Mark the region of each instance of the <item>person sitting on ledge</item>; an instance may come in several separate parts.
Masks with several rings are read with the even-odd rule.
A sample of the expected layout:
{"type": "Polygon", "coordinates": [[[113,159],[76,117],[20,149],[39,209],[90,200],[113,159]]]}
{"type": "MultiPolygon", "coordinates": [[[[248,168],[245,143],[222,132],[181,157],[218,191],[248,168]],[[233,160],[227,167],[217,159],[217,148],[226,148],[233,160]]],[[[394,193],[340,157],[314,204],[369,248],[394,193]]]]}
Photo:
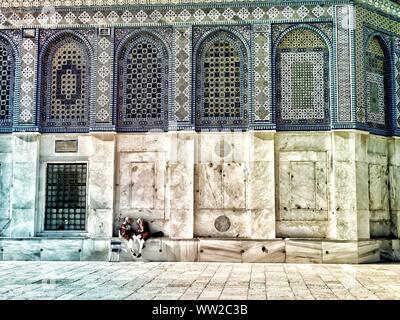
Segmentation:
{"type": "Polygon", "coordinates": [[[119,229],[119,236],[123,238],[128,241],[128,246],[130,250],[132,253],[134,252],[133,245],[134,230],[131,224],[131,220],[130,217],[126,216],[124,220],[119,229]]]}
{"type": "Polygon", "coordinates": [[[141,257],[142,251],[144,247],[144,242],[148,239],[150,238],[151,234],[148,222],[143,219],[144,218],[140,218],[136,220],[139,227],[137,233],[137,235],[132,235],[133,242],[137,250],[134,251],[134,256],[138,255],[136,256],[139,258],[141,257]]]}

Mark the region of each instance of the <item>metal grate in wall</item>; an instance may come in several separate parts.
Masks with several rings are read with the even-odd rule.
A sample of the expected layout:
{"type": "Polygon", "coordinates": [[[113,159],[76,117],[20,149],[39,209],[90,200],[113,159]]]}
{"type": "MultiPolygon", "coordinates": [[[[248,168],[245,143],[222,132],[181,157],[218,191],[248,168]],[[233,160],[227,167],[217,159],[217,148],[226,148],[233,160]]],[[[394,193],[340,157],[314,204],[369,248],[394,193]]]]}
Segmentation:
{"type": "Polygon", "coordinates": [[[75,163],[73,164],[47,164],[46,185],[45,227],[45,231],[59,230],[80,231],[85,230],[86,210],[86,196],[87,164],[83,163],[75,163]]]}

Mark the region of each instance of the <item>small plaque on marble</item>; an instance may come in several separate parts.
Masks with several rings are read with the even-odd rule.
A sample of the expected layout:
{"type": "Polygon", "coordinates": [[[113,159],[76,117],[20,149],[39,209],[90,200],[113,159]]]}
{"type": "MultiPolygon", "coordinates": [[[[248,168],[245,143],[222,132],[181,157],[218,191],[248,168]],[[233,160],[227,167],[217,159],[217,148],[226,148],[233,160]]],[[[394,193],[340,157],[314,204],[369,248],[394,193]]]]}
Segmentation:
{"type": "Polygon", "coordinates": [[[58,153],[73,153],[78,152],[78,140],[56,140],[55,143],[55,152],[58,153]]]}

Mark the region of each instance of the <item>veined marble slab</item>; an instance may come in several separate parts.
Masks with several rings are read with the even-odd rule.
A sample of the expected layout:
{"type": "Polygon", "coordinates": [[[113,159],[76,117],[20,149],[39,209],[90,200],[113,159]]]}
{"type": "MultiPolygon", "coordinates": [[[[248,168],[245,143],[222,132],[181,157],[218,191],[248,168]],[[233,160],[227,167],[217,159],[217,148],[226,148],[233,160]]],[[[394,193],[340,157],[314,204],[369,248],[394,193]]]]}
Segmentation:
{"type": "Polygon", "coordinates": [[[367,240],[365,241],[358,241],[358,263],[369,263],[378,262],[380,261],[380,257],[379,244],[377,240],[367,240]]]}
{"type": "Polygon", "coordinates": [[[255,263],[253,262],[266,263],[273,262],[277,263],[281,263],[285,262],[285,244],[284,240],[274,240],[270,241],[241,241],[242,251],[243,249],[242,257],[242,261],[248,263],[255,263]]]}
{"type": "Polygon", "coordinates": [[[64,260],[77,261],[81,261],[81,255],[83,244],[81,239],[51,239],[47,240],[43,238],[40,243],[41,251],[40,255],[42,261],[59,261],[64,260]]]}
{"type": "Polygon", "coordinates": [[[230,240],[203,240],[199,239],[199,262],[205,261],[210,262],[218,262],[222,261],[227,262],[242,262],[242,250],[240,241],[230,240]]]}
{"type": "Polygon", "coordinates": [[[40,260],[40,246],[39,241],[12,240],[0,240],[0,246],[2,250],[2,260],[6,261],[11,260],[29,261],[34,260],[40,260]]]}
{"type": "Polygon", "coordinates": [[[309,241],[293,240],[286,240],[286,262],[291,263],[322,263],[322,243],[320,242],[309,241]]]}
{"type": "Polygon", "coordinates": [[[322,263],[358,263],[358,251],[357,242],[346,242],[322,241],[322,263]]]}

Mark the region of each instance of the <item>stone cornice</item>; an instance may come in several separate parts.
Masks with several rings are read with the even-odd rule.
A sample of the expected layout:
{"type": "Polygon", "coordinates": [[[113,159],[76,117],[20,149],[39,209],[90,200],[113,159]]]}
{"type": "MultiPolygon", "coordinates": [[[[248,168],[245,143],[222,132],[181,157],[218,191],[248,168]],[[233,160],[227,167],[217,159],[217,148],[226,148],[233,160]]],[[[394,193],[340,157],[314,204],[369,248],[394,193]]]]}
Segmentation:
{"type": "MultiPolygon", "coordinates": [[[[28,8],[61,7],[72,7],[103,6],[118,6],[135,5],[139,6],[154,5],[192,5],[199,4],[197,5],[228,4],[251,3],[261,3],[265,4],[267,3],[272,5],[283,4],[316,3],[334,3],[334,0],[305,0],[301,1],[295,0],[269,0],[265,1],[257,0],[55,0],[51,1],[47,0],[1,0],[0,4],[0,8],[28,8]]],[[[344,1],[337,1],[342,3],[344,1]]]]}

